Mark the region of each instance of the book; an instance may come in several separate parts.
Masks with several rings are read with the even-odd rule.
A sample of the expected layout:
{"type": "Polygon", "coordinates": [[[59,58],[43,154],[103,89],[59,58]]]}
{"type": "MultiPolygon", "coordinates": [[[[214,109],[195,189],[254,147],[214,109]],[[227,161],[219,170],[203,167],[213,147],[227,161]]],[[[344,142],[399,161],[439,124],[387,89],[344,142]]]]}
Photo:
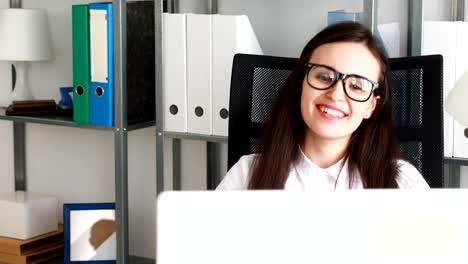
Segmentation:
{"type": "Polygon", "coordinates": [[[11,238],[7,237],[0,237],[0,261],[6,261],[3,257],[4,255],[21,256],[30,256],[46,250],[46,251],[59,246],[63,247],[63,225],[59,225],[58,231],[48,233],[28,239],[24,240],[11,238]]]}
{"type": "Polygon", "coordinates": [[[57,105],[54,100],[30,100],[28,101],[14,101],[10,104],[6,110],[5,114],[8,115],[66,115],[72,113],[71,109],[63,109],[58,106],[57,105]]]}

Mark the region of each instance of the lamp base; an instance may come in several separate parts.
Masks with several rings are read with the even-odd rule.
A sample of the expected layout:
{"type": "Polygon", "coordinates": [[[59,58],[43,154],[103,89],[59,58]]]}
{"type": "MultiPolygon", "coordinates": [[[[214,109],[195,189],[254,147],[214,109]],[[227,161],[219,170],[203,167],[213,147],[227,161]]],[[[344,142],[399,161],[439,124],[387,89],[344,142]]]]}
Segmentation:
{"type": "Polygon", "coordinates": [[[13,64],[16,71],[16,80],[14,88],[11,96],[13,101],[34,100],[34,98],[29,88],[27,78],[28,62],[24,62],[23,61],[19,62],[14,62],[13,64]]]}
{"type": "Polygon", "coordinates": [[[4,98],[0,99],[0,107],[5,107],[5,108],[9,106],[12,103],[11,94],[8,95],[9,98],[4,98]]]}

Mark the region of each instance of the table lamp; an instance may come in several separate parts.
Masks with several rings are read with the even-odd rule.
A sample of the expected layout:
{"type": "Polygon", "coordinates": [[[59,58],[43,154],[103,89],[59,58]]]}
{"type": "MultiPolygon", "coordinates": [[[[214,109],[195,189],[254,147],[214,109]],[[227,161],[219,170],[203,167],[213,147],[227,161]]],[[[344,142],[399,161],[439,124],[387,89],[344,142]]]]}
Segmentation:
{"type": "MultiPolygon", "coordinates": [[[[39,61],[43,61],[52,59],[52,52],[50,32],[48,22],[46,11],[43,9],[32,9],[11,8],[7,9],[0,9],[0,61],[8,61],[13,64],[16,71],[16,81],[11,96],[12,100],[32,100],[34,99],[30,90],[27,73],[28,67],[28,62],[39,61]]],[[[1,87],[0,89],[4,89],[6,87],[1,87]]]]}
{"type": "Polygon", "coordinates": [[[446,111],[452,115],[456,121],[457,121],[465,127],[468,127],[468,108],[467,104],[468,92],[468,70],[462,76],[456,83],[453,89],[449,93],[445,101],[445,107],[446,111]]]}

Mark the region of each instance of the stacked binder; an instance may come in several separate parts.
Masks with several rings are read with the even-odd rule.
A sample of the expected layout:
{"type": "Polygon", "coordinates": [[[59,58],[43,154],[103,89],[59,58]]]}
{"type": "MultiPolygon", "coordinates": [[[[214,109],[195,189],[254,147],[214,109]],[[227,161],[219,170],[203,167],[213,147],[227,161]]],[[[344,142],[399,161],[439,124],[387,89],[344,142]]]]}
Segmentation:
{"type": "MultiPolygon", "coordinates": [[[[73,80],[74,122],[102,126],[113,126],[114,122],[114,35],[113,12],[112,3],[92,3],[88,5],[72,5],[73,64],[73,80]]],[[[155,120],[155,83],[154,74],[155,70],[154,43],[154,1],[149,1],[128,2],[127,7],[127,87],[126,101],[128,125],[155,120]]]]}
{"type": "Polygon", "coordinates": [[[175,132],[222,136],[228,136],[229,99],[231,75],[233,58],[236,53],[262,54],[261,48],[247,16],[243,15],[236,16],[192,14],[174,14],[164,13],[163,20],[163,65],[164,97],[165,105],[164,122],[166,131],[175,132]]]}
{"type": "Polygon", "coordinates": [[[25,240],[4,237],[0,237],[0,263],[17,264],[39,263],[55,257],[63,255],[63,226],[60,225],[58,231],[52,232],[25,240]]]}
{"type": "Polygon", "coordinates": [[[89,9],[88,5],[73,5],[72,10],[73,58],[73,84],[74,88],[73,93],[73,98],[74,110],[73,114],[75,123],[90,124],[89,94],[89,75],[90,77],[89,68],[89,28],[88,24],[89,18],[89,9]]]}

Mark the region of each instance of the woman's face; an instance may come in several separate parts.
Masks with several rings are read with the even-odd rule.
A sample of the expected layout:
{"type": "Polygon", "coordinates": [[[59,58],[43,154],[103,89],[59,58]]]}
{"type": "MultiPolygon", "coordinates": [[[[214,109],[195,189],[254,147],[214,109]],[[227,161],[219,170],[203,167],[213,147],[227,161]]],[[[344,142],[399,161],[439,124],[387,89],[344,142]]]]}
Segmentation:
{"type": "MultiPolygon", "coordinates": [[[[301,107],[301,112],[303,119],[307,126],[306,135],[314,137],[317,139],[349,139],[351,135],[359,126],[364,119],[370,117],[377,104],[378,96],[372,95],[369,100],[362,102],[358,102],[351,99],[346,95],[343,87],[343,83],[340,79],[330,88],[326,90],[318,90],[311,87],[308,82],[306,73],[302,84],[301,107]]],[[[336,42],[322,45],[315,49],[310,58],[308,63],[315,64],[319,64],[328,66],[343,74],[355,74],[366,78],[374,82],[378,83],[381,68],[379,62],[367,48],[363,44],[352,42],[336,42]]]]}

